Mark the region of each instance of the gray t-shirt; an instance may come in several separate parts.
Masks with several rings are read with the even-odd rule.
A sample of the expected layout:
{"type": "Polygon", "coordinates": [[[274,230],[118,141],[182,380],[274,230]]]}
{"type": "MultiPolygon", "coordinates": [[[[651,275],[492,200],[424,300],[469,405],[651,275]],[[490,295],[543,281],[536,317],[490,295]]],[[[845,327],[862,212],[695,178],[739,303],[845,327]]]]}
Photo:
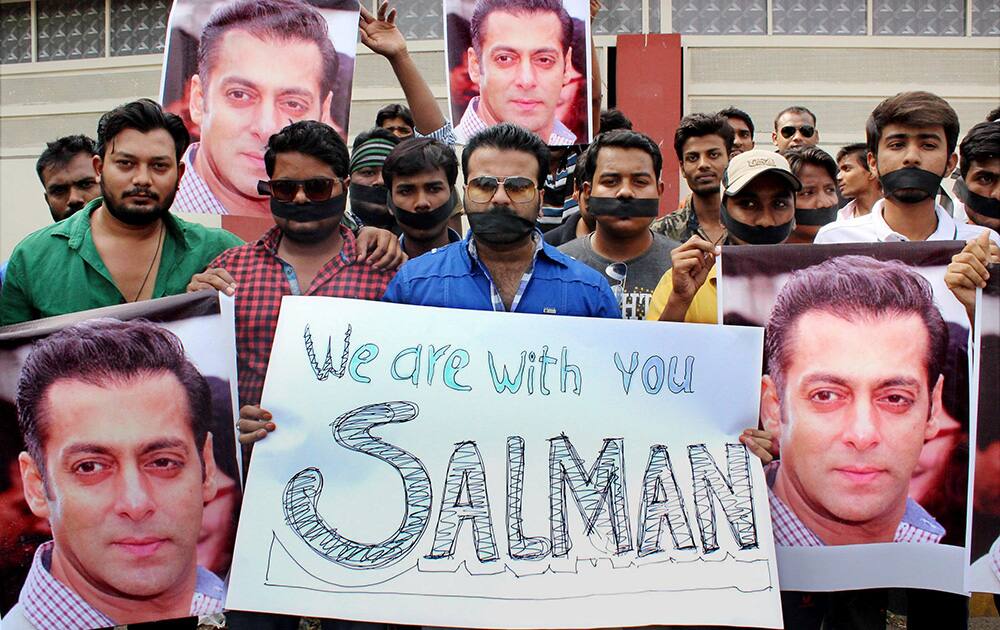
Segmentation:
{"type": "MultiPolygon", "coordinates": [[[[654,290],[662,277],[671,267],[670,251],[681,244],[661,234],[653,233],[653,243],[644,253],[633,259],[624,262],[626,267],[621,307],[623,319],[644,320],[654,290]]],[[[559,250],[605,275],[613,289],[621,285],[621,279],[613,277],[608,273],[608,266],[615,262],[597,254],[592,247],[593,233],[561,245],[559,250]]]]}

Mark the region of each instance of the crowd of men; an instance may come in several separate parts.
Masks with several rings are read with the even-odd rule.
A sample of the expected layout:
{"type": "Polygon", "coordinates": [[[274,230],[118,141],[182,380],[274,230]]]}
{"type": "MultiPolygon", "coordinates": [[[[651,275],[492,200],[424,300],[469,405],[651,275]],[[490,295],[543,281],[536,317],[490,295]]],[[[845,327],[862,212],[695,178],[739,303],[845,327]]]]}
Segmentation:
{"type": "MultiPolygon", "coordinates": [[[[755,121],[738,108],[687,115],[678,124],[672,145],[690,193],[676,210],[660,217],[663,157],[656,141],[632,126],[625,111],[603,111],[592,144],[551,147],[536,133],[512,123],[484,124],[456,153],[454,134],[408,54],[385,4],[374,16],[362,8],[361,42],[388,59],[407,96],[409,107],[393,103],[379,111],[373,128],[357,135],[350,150],[336,129],[321,121],[299,120],[256,142],[264,167],[260,181],[241,181],[222,167],[241,158],[223,154],[241,147],[212,145],[212,125],[226,125],[225,102],[210,103],[227,54],[212,54],[200,59],[198,89],[204,92],[201,144],[192,144],[183,121],[147,98],[124,104],[101,116],[95,141],[80,134],[51,141],[37,161],[37,171],[54,223],[24,238],[4,264],[0,294],[0,325],[211,288],[235,296],[241,441],[247,449],[277,429],[280,419],[258,406],[283,295],[318,295],[474,310],[717,324],[717,261],[723,245],[966,240],[948,268],[946,282],[972,318],[976,288],[986,285],[989,264],[1000,261],[1000,108],[960,137],[958,116],[946,101],[928,92],[905,92],[885,99],[872,111],[864,131],[866,142],[846,145],[834,157],[818,147],[820,135],[816,114],[794,105],[775,114],[770,147],[755,146],[755,121]],[[209,198],[229,208],[245,202],[273,217],[273,227],[246,244],[227,231],[186,221],[171,212],[179,187],[194,206],[209,198]],[[954,177],[954,193],[941,184],[954,177]]],[[[768,463],[781,425],[773,413],[740,437],[752,452],[768,463]]],[[[295,619],[230,612],[229,628],[297,627],[295,619]]],[[[75,584],[93,578],[67,557],[58,539],[47,560],[75,584]]],[[[39,491],[31,509],[52,519],[66,518],[66,507],[39,491]]],[[[114,576],[96,600],[116,611],[114,576]]],[[[47,433],[43,431],[30,457],[44,458],[47,433]]],[[[950,601],[940,609],[961,615],[965,603],[950,601]]],[[[204,598],[194,594],[190,613],[204,612],[204,598]]],[[[23,597],[13,619],[31,619],[23,597]]],[[[33,474],[42,481],[47,467],[38,461],[33,474]]],[[[795,602],[787,600],[786,618],[795,618],[795,602]]],[[[231,43],[220,30],[213,46],[231,43]]]]}

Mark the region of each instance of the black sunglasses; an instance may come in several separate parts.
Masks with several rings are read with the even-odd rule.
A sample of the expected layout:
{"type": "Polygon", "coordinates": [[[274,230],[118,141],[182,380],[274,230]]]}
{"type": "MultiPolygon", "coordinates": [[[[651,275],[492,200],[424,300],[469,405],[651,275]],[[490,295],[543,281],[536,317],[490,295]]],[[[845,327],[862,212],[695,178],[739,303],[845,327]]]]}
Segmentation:
{"type": "Polygon", "coordinates": [[[791,125],[781,127],[780,132],[785,139],[788,139],[795,135],[796,131],[798,131],[806,138],[811,138],[815,133],[815,128],[810,125],[803,125],[798,127],[791,125]]]}
{"type": "Polygon", "coordinates": [[[341,183],[341,179],[319,178],[309,178],[311,179],[299,180],[283,179],[266,181],[262,180],[258,181],[257,189],[259,194],[272,197],[281,202],[292,202],[297,195],[299,190],[303,190],[307,198],[313,202],[319,202],[329,200],[333,195],[334,184],[341,183]]]}

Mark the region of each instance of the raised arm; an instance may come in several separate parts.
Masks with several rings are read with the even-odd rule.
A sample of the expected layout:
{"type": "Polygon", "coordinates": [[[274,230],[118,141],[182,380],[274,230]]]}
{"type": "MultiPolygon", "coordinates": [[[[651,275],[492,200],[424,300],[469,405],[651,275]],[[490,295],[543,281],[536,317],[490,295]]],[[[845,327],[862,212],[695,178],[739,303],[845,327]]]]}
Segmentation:
{"type": "Polygon", "coordinates": [[[383,2],[378,6],[377,15],[372,15],[365,7],[361,5],[359,25],[362,43],[374,52],[386,58],[389,62],[403,91],[412,114],[417,131],[423,134],[429,134],[443,127],[446,121],[432,92],[410,56],[403,35],[395,25],[396,9],[389,9],[388,2],[383,2]]]}

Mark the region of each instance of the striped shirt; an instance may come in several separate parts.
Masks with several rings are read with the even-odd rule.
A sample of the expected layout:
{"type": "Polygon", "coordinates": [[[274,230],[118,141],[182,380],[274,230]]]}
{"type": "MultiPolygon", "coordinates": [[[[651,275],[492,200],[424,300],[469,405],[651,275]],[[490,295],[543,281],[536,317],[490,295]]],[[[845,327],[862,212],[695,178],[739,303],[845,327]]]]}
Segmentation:
{"type": "MultiPolygon", "coordinates": [[[[470,138],[487,129],[491,126],[479,117],[477,111],[481,97],[476,96],[470,102],[459,124],[454,131],[459,143],[466,144],[470,138]]],[[[554,117],[552,131],[546,144],[550,146],[563,146],[575,144],[577,140],[576,135],[565,126],[559,119],[554,117]]]]}
{"type": "MultiPolygon", "coordinates": [[[[813,547],[826,546],[824,542],[800,520],[798,516],[775,494],[772,489],[781,461],[775,461],[764,468],[768,483],[768,492],[775,546],[792,547],[813,547]]],[[[900,543],[939,543],[945,533],[943,527],[913,499],[907,498],[905,512],[896,530],[893,542],[900,543]]]]}
{"type": "Polygon", "coordinates": [[[210,189],[195,167],[195,155],[201,143],[194,143],[189,146],[181,160],[185,167],[185,172],[182,178],[173,204],[171,208],[172,212],[187,213],[226,215],[230,214],[210,189]]]}
{"type": "MultiPolygon", "coordinates": [[[[38,630],[88,630],[113,626],[115,622],[86,602],[80,595],[58,580],[50,573],[51,556],[55,541],[48,541],[37,548],[31,568],[20,592],[18,603],[19,613],[38,630]]],[[[197,579],[190,609],[190,615],[197,616],[214,614],[222,611],[225,597],[225,587],[222,581],[212,573],[199,566],[197,570],[197,579]]]]}

